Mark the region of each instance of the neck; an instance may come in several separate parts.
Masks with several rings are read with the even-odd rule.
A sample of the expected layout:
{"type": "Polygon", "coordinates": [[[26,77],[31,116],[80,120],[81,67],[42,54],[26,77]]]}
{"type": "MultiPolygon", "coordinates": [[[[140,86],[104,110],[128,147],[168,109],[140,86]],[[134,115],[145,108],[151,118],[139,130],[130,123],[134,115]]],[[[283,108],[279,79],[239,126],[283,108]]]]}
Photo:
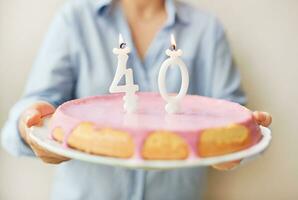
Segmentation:
{"type": "Polygon", "coordinates": [[[124,9],[126,13],[129,13],[134,16],[144,18],[149,18],[153,17],[158,13],[165,10],[165,0],[120,0],[121,4],[124,9]]]}

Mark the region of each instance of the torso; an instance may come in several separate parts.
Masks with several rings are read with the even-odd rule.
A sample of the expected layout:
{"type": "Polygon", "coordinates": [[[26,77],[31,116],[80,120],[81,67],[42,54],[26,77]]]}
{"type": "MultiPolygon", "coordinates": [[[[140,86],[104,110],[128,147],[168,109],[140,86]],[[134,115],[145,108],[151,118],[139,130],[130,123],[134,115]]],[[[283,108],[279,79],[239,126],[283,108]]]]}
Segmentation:
{"type": "MultiPolygon", "coordinates": [[[[176,22],[166,28],[162,27],[166,19],[162,16],[147,25],[126,21],[121,13],[121,8],[117,7],[115,11],[110,14],[95,15],[93,4],[86,0],[71,1],[71,9],[64,11],[70,20],[71,27],[70,49],[75,65],[76,80],[72,98],[79,98],[96,95],[107,94],[115,73],[117,65],[117,57],[112,53],[112,49],[117,47],[119,31],[121,32],[132,51],[128,61],[128,67],[132,68],[134,73],[134,80],[139,86],[141,91],[158,91],[157,78],[160,67],[167,57],[164,52],[169,46],[169,37],[171,33],[175,32],[178,45],[184,52],[182,58],[188,67],[190,78],[189,93],[210,96],[211,75],[210,61],[213,56],[212,51],[215,29],[212,25],[213,19],[184,5],[184,12],[190,15],[198,14],[190,20],[189,25],[176,22]],[[150,26],[150,32],[145,28],[150,26]],[[139,55],[137,57],[136,48],[139,55]]],[[[198,199],[204,176],[202,169],[176,170],[170,171],[140,171],[96,165],[75,161],[71,161],[59,166],[54,193],[54,199],[64,199],[69,196],[73,199],[155,199],[198,199]]],[[[181,77],[179,69],[170,69],[167,78],[168,92],[175,92],[179,90],[181,77]]]]}

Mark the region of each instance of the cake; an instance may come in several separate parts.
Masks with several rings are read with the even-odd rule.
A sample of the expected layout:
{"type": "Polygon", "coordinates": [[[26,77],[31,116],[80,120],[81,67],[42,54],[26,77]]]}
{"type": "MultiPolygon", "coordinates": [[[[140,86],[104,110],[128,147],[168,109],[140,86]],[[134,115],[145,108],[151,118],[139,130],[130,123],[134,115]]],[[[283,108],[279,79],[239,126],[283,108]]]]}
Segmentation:
{"type": "Polygon", "coordinates": [[[88,153],[97,155],[127,159],[160,160],[178,160],[195,159],[201,157],[209,157],[223,155],[242,150],[251,147],[259,141],[261,137],[261,133],[259,127],[253,119],[251,111],[239,104],[227,101],[194,95],[187,95],[181,102],[179,113],[173,114],[167,114],[164,108],[165,103],[159,93],[137,93],[139,103],[137,111],[131,114],[126,114],[123,109],[123,94],[119,93],[85,98],[69,101],[59,106],[51,119],[50,129],[52,138],[61,143],[66,148],[73,148],[88,153]]]}

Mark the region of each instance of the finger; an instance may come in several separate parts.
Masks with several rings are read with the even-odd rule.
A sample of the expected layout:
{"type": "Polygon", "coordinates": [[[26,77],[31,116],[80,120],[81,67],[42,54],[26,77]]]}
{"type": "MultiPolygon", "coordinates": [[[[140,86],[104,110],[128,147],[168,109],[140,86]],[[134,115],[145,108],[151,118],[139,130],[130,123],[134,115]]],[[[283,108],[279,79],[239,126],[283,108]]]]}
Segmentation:
{"type": "Polygon", "coordinates": [[[260,125],[268,127],[271,123],[272,122],[272,118],[270,114],[266,112],[263,112],[255,111],[253,114],[255,121],[260,125]]]}
{"type": "Polygon", "coordinates": [[[262,126],[268,127],[272,122],[272,118],[270,114],[266,113],[264,113],[265,115],[265,119],[262,123],[262,126]]]}
{"type": "Polygon", "coordinates": [[[60,159],[52,158],[48,158],[40,157],[40,158],[44,163],[51,164],[60,164],[60,163],[68,161],[69,159],[64,160],[60,159]]]}
{"type": "Polygon", "coordinates": [[[46,102],[38,102],[33,105],[26,111],[24,112],[23,117],[25,121],[26,126],[30,128],[31,127],[35,125],[41,125],[42,123],[42,118],[51,114],[54,113],[55,109],[55,107],[50,104],[46,102]]]}
{"type": "Polygon", "coordinates": [[[38,110],[34,109],[31,109],[27,110],[24,114],[24,118],[23,116],[25,123],[25,125],[29,128],[40,123],[41,121],[41,114],[38,110]]]}
{"type": "Polygon", "coordinates": [[[29,141],[30,146],[34,152],[36,156],[40,158],[43,162],[51,164],[58,164],[62,162],[70,160],[69,158],[62,156],[59,155],[51,152],[45,149],[41,146],[39,145],[35,142],[30,139],[30,143],[29,141]]]}
{"type": "Polygon", "coordinates": [[[45,154],[45,152],[40,152],[42,153],[37,156],[44,162],[50,164],[59,164],[66,161],[70,160],[69,158],[60,156],[55,154],[49,153],[50,154],[45,154]]]}
{"type": "Polygon", "coordinates": [[[253,116],[256,122],[260,123],[261,121],[265,120],[265,116],[260,112],[259,111],[255,111],[254,113],[253,111],[253,116]]]}
{"type": "Polygon", "coordinates": [[[240,164],[241,160],[235,160],[237,161],[226,162],[228,163],[223,163],[211,166],[213,167],[213,168],[221,171],[225,171],[233,169],[240,164]]]}
{"type": "Polygon", "coordinates": [[[55,107],[52,105],[46,102],[42,101],[35,103],[31,108],[35,109],[39,111],[41,115],[41,117],[43,117],[53,114],[55,111],[55,107]]]}

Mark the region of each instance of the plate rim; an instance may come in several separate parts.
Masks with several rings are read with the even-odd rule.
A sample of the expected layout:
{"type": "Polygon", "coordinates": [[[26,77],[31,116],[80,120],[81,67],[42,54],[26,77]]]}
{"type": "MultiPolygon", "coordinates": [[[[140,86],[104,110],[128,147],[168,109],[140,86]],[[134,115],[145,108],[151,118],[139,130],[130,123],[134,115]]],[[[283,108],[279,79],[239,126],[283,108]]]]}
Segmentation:
{"type": "Polygon", "coordinates": [[[171,161],[161,160],[151,161],[139,159],[126,159],[116,158],[90,154],[77,150],[69,148],[65,149],[59,142],[50,139],[48,131],[49,119],[44,119],[44,125],[41,127],[36,127],[34,126],[29,129],[29,134],[32,140],[49,151],[59,155],[82,161],[98,164],[123,167],[129,168],[146,169],[163,169],[186,168],[208,166],[230,161],[244,159],[244,160],[248,159],[250,160],[254,157],[265,151],[268,147],[272,139],[272,134],[270,129],[266,127],[260,126],[261,131],[262,135],[262,139],[258,143],[247,149],[236,152],[229,154],[224,155],[205,158],[190,159],[182,160],[175,160],[171,161]]]}

